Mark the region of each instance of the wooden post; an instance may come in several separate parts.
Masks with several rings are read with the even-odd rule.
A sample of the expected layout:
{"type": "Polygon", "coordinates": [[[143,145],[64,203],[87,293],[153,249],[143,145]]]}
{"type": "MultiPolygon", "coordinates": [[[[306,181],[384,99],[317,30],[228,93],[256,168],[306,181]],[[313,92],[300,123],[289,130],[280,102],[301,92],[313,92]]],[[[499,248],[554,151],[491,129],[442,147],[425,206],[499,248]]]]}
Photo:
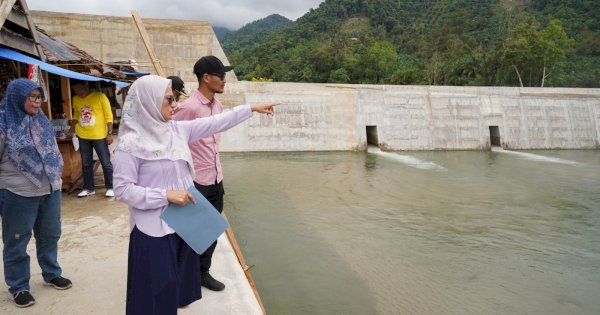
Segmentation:
{"type": "Polygon", "coordinates": [[[17,0],[8,0],[4,1],[4,0],[0,2],[0,27],[2,26],[7,18],[10,14],[12,10],[12,8],[15,4],[17,0]]]}
{"type": "MultiPolygon", "coordinates": [[[[261,308],[263,314],[266,314],[266,311],[255,284],[249,270],[250,269],[247,265],[237,241],[234,235],[233,231],[230,226],[226,231],[229,240],[241,266],[248,281],[259,304],[261,308]]],[[[225,212],[222,212],[222,216],[227,220],[228,220],[225,212]]]]}
{"type": "Polygon", "coordinates": [[[142,40],[146,48],[149,55],[151,61],[157,74],[161,76],[165,77],[165,73],[161,65],[159,60],[156,56],[153,49],[150,39],[148,35],[141,19],[137,11],[133,10],[131,12],[135,24],[142,38],[142,40]]]}
{"type": "Polygon", "coordinates": [[[63,112],[65,115],[67,120],[71,120],[72,118],[71,92],[70,86],[70,82],[69,78],[65,77],[61,77],[61,90],[63,105],[63,112]]]}
{"type": "Polygon", "coordinates": [[[13,70],[17,76],[17,78],[20,78],[21,76],[21,69],[20,64],[16,61],[11,61],[11,65],[13,70]]]}
{"type": "MultiPolygon", "coordinates": [[[[44,102],[42,102],[42,109],[46,115],[49,120],[52,120],[52,113],[50,100],[50,96],[49,79],[47,71],[43,71],[42,74],[44,82],[43,82],[46,94],[46,99],[48,99],[44,102]]],[[[39,71],[42,71],[40,67],[39,71]]]]}
{"type": "Polygon", "coordinates": [[[35,46],[41,61],[42,61],[46,62],[47,60],[46,56],[44,53],[37,35],[37,30],[35,25],[31,17],[26,1],[21,0],[23,1],[20,1],[23,8],[26,13],[26,18],[35,46]]]}

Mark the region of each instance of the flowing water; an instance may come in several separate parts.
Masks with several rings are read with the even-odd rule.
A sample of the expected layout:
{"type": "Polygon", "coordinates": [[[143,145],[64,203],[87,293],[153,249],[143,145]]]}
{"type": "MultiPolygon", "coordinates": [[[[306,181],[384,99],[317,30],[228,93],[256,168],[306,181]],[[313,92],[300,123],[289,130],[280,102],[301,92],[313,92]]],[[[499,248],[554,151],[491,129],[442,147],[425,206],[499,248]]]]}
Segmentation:
{"type": "Polygon", "coordinates": [[[249,153],[223,154],[226,195],[225,208],[248,263],[256,266],[250,270],[269,314],[600,314],[600,151],[542,151],[514,152],[497,149],[485,152],[381,152],[376,149],[368,152],[299,153],[249,153]]]}

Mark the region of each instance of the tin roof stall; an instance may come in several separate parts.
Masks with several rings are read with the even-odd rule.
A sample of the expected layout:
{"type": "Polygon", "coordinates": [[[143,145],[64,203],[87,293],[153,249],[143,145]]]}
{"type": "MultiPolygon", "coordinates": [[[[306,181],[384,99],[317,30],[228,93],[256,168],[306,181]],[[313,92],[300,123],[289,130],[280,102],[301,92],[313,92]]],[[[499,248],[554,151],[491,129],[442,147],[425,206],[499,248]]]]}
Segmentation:
{"type": "Polygon", "coordinates": [[[97,82],[97,86],[102,81],[114,83],[117,87],[127,87],[130,83],[91,76],[46,63],[6,47],[0,47],[0,59],[11,60],[14,71],[11,71],[13,77],[24,77],[27,72],[28,65],[37,65],[43,72],[45,89],[49,96],[43,104],[43,110],[48,117],[59,117],[56,122],[64,121],[64,124],[54,124],[57,128],[57,140],[65,165],[63,173],[63,189],[71,189],[77,180],[81,175],[81,162],[79,153],[75,149],[71,141],[64,138],[64,132],[68,125],[68,121],[71,117],[71,95],[70,91],[69,78],[97,82]],[[63,116],[57,116],[59,112],[63,116]]]}
{"type": "MultiPolygon", "coordinates": [[[[100,91],[107,96],[111,104],[114,120],[114,131],[118,127],[121,111],[121,106],[116,97],[118,89],[127,87],[125,80],[132,81],[129,77],[117,69],[98,60],[77,47],[47,34],[43,29],[36,28],[43,52],[47,59],[47,62],[65,69],[105,79],[101,81],[97,81],[91,85],[92,89],[100,91]]],[[[71,101],[71,91],[69,77],[48,73],[46,80],[48,86],[50,98],[49,115],[51,115],[57,131],[57,140],[65,162],[65,170],[63,174],[64,187],[71,191],[78,187],[81,170],[80,156],[73,146],[70,140],[64,137],[72,118],[73,113],[71,101]]]]}
{"type": "Polygon", "coordinates": [[[54,122],[57,135],[57,140],[65,165],[63,173],[63,189],[71,188],[81,175],[81,161],[79,153],[75,151],[72,142],[64,137],[64,133],[72,116],[71,95],[69,80],[71,78],[95,82],[98,89],[107,88],[106,95],[114,94],[114,86],[124,88],[131,83],[122,81],[128,77],[113,67],[106,65],[74,46],[48,36],[43,30],[37,30],[31,20],[25,0],[3,0],[0,4],[0,99],[9,82],[17,78],[26,77],[36,81],[44,88],[47,98],[43,102],[42,107],[45,114],[54,122]]]}
{"type": "MultiPolygon", "coordinates": [[[[103,78],[110,81],[97,81],[94,89],[103,93],[107,96],[110,101],[115,121],[115,127],[118,127],[120,116],[122,102],[118,101],[117,94],[121,88],[124,88],[123,84],[119,85],[114,83],[114,80],[125,82],[131,82],[138,77],[132,77],[124,73],[117,68],[96,59],[86,52],[71,44],[51,36],[41,29],[37,27],[37,34],[48,63],[54,64],[63,68],[90,75],[103,78]]],[[[57,92],[50,95],[60,95],[58,88],[60,87],[64,90],[62,98],[56,97],[50,100],[53,118],[65,119],[70,120],[72,111],[71,109],[70,96],[70,86],[68,78],[61,77],[50,75],[48,79],[49,87],[57,92]]]]}
{"type": "Polygon", "coordinates": [[[94,82],[98,90],[102,89],[110,98],[114,99],[116,87],[123,88],[129,85],[129,82],[124,82],[128,77],[115,68],[102,63],[83,51],[72,45],[47,35],[43,30],[37,29],[31,20],[25,0],[2,0],[0,6],[0,99],[9,82],[17,78],[26,77],[39,83],[45,91],[46,99],[43,100],[42,108],[47,117],[52,120],[55,126],[59,147],[63,156],[65,167],[63,173],[63,188],[71,188],[76,181],[81,175],[81,160],[71,141],[65,138],[65,132],[72,114],[70,83],[70,78],[94,82]]]}

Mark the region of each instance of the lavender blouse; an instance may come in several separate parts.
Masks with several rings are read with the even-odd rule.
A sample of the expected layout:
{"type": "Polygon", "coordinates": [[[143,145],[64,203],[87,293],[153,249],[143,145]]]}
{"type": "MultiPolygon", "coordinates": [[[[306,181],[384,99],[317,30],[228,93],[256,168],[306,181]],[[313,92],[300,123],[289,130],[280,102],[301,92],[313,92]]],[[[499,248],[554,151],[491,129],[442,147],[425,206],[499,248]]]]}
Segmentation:
{"type": "MultiPolygon", "coordinates": [[[[173,229],[160,218],[168,203],[166,195],[166,190],[186,190],[193,185],[195,174],[191,173],[186,161],[182,160],[147,160],[139,158],[118,149],[115,153],[115,160],[113,178],[114,191],[117,198],[129,205],[130,219],[130,228],[136,227],[148,236],[159,237],[174,233],[173,229]]],[[[249,104],[236,107],[231,111],[218,115],[187,121],[170,121],[170,126],[173,131],[189,143],[226,130],[250,118],[252,114],[249,104]]]]}

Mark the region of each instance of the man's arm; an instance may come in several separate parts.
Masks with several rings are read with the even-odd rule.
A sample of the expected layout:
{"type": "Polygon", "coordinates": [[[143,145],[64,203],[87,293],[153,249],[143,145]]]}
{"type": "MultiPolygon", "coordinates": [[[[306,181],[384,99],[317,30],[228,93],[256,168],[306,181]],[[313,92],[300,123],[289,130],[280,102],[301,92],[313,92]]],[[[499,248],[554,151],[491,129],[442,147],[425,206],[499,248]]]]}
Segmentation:
{"type": "Polygon", "coordinates": [[[112,144],[113,140],[112,136],[113,128],[113,124],[114,123],[110,122],[108,123],[107,124],[107,135],[106,140],[107,138],[107,143],[108,145],[112,144]]]}
{"type": "Polygon", "coordinates": [[[112,138],[113,122],[113,118],[111,106],[109,101],[107,97],[102,92],[101,94],[101,99],[102,107],[106,124],[107,126],[107,133],[106,137],[107,143],[108,145],[112,144],[113,140],[112,138]]]}
{"type": "Polygon", "coordinates": [[[79,112],[78,104],[79,98],[76,96],[74,96],[72,102],[73,109],[73,113],[72,118],[70,122],[70,127],[67,133],[67,138],[71,138],[76,135],[75,130],[78,123],[78,119],[76,118],[79,112]]]}
{"type": "Polygon", "coordinates": [[[72,119],[71,121],[70,128],[67,134],[68,139],[69,138],[72,138],[75,134],[75,128],[78,122],[78,120],[72,119]]]}

